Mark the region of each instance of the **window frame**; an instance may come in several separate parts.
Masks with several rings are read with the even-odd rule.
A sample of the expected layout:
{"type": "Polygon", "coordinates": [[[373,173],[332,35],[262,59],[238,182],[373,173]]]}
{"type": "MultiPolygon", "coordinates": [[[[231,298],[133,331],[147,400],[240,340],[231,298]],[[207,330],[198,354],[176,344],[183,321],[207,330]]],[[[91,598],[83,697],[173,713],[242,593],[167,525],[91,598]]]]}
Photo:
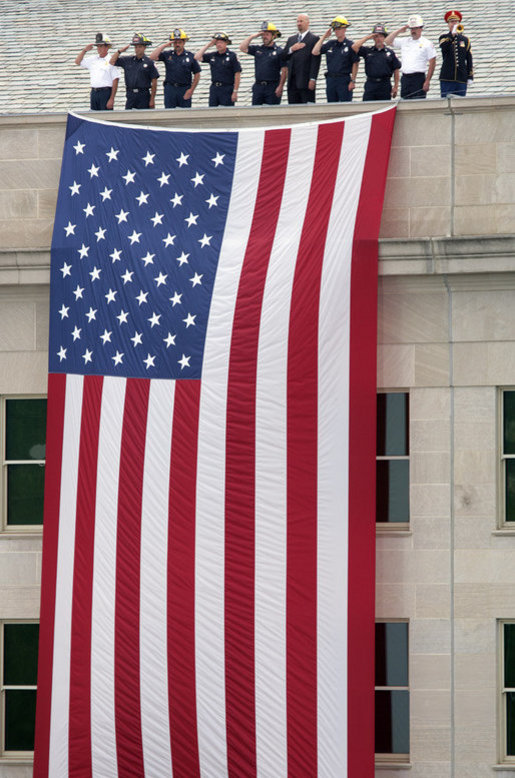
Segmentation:
{"type": "Polygon", "coordinates": [[[47,400],[47,394],[6,394],[0,396],[0,460],[1,476],[0,534],[17,534],[42,536],[43,524],[8,524],[8,467],[15,464],[41,466],[46,467],[46,460],[7,460],[6,455],[7,411],[7,400],[47,400]]]}
{"type": "MultiPolygon", "coordinates": [[[[411,635],[410,620],[407,618],[376,618],[374,623],[395,624],[402,623],[407,625],[407,639],[408,643],[407,648],[407,686],[380,686],[376,685],[376,679],[374,676],[374,699],[377,691],[407,691],[409,703],[411,703],[411,685],[410,660],[410,649],[411,635]]],[[[405,766],[410,764],[411,750],[407,753],[388,753],[375,752],[374,756],[376,767],[393,767],[396,765],[405,766]]],[[[410,705],[410,713],[408,737],[411,749],[411,704],[410,705]]]]}
{"type": "Polygon", "coordinates": [[[16,751],[12,750],[8,751],[5,748],[6,698],[5,691],[11,689],[37,691],[37,685],[4,685],[4,626],[14,624],[40,624],[39,619],[25,619],[8,618],[4,619],[0,619],[0,764],[5,763],[17,762],[18,763],[25,762],[29,764],[33,762],[34,750],[28,751],[16,751]]]}
{"type": "MultiPolygon", "coordinates": [[[[377,462],[382,461],[409,461],[410,476],[408,486],[408,492],[409,514],[411,519],[411,426],[410,421],[411,399],[410,391],[408,389],[396,388],[394,389],[382,388],[377,390],[376,397],[383,394],[402,394],[407,396],[408,402],[408,421],[407,425],[408,431],[408,455],[377,455],[378,441],[376,441],[376,474],[377,472],[377,462]]],[[[411,522],[379,522],[376,514],[376,533],[382,534],[383,533],[409,533],[411,530],[411,522]]],[[[377,491],[377,476],[376,478],[376,493],[377,491]]]]}

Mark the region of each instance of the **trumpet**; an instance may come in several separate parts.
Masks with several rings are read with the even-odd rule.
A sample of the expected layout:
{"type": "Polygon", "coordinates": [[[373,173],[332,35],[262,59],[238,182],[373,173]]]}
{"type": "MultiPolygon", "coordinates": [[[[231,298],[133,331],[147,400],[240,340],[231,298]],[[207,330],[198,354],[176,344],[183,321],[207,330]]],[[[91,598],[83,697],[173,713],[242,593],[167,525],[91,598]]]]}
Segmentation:
{"type": "Polygon", "coordinates": [[[463,33],[464,31],[464,25],[462,24],[457,24],[456,27],[456,33],[463,33]]]}

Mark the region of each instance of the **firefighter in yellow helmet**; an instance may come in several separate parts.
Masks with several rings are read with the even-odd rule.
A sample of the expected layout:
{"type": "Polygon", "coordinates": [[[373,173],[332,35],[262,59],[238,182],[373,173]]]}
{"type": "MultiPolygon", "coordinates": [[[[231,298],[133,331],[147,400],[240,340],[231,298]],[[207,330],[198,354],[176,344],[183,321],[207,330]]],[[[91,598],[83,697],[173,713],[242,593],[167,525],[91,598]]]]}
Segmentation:
{"type": "Polygon", "coordinates": [[[255,82],[252,89],[252,105],[275,105],[280,103],[284,85],[287,75],[287,69],[282,60],[283,49],[276,44],[276,39],[280,37],[281,33],[274,24],[268,21],[263,21],[259,31],[247,37],[240,45],[240,51],[255,57],[255,82]],[[250,42],[257,38],[261,38],[263,43],[256,45],[250,42]]]}
{"type": "Polygon", "coordinates": [[[157,47],[149,56],[153,61],[163,61],[165,65],[164,98],[164,108],[173,108],[180,107],[187,108],[191,107],[191,98],[199,82],[201,69],[192,52],[185,50],[185,44],[189,37],[182,28],[175,28],[167,40],[157,47]],[[165,51],[171,44],[174,49],[170,51],[165,51]]]}
{"type": "Polygon", "coordinates": [[[146,47],[151,45],[151,41],[145,36],[139,33],[135,33],[130,44],[117,50],[110,59],[111,65],[116,65],[124,70],[127,97],[125,109],[138,109],[155,108],[155,96],[159,74],[153,61],[145,55],[146,47]],[[135,56],[126,56],[120,57],[120,54],[126,51],[130,45],[134,46],[135,56]]]}
{"type": "Polygon", "coordinates": [[[315,45],[312,53],[314,57],[326,54],[327,70],[325,74],[326,82],[326,93],[328,102],[347,102],[352,100],[358,67],[359,57],[352,48],[353,41],[346,37],[346,32],[350,24],[344,16],[337,16],[332,20],[328,29],[315,45]],[[334,32],[336,40],[327,41],[334,32]]]}

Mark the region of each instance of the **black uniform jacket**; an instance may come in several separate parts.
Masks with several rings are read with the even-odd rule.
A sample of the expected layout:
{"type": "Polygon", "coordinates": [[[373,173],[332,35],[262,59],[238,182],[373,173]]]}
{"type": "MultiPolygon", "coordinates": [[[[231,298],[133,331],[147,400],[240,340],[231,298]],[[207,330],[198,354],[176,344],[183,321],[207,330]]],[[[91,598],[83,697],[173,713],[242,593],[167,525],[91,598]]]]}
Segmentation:
{"type": "Polygon", "coordinates": [[[318,36],[314,35],[308,30],[303,39],[304,47],[290,54],[290,49],[298,40],[298,35],[296,34],[287,39],[283,52],[283,60],[288,64],[288,74],[289,82],[293,82],[298,89],[306,89],[310,79],[317,79],[321,56],[316,57],[312,56],[312,50],[315,44],[318,40],[318,36]]]}

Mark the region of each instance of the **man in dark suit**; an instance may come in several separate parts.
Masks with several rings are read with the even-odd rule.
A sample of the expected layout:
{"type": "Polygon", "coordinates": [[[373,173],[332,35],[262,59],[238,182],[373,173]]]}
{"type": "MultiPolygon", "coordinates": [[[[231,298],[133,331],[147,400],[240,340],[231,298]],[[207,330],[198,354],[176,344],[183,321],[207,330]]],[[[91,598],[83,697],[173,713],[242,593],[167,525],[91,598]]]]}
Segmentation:
{"type": "Polygon", "coordinates": [[[288,97],[288,103],[293,104],[315,102],[316,80],[320,64],[320,57],[312,57],[312,50],[319,37],[309,32],[309,16],[305,14],[299,14],[297,21],[298,34],[291,36],[287,41],[283,51],[283,60],[288,64],[288,83],[287,87],[288,97]]]}

